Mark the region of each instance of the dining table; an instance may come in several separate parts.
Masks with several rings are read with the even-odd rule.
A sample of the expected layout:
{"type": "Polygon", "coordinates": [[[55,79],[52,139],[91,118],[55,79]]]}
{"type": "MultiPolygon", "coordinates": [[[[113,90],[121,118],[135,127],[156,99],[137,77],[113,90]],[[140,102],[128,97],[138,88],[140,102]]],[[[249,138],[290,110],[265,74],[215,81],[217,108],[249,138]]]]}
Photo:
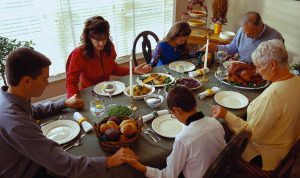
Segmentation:
{"type": "MultiPolygon", "coordinates": [[[[155,143],[146,133],[141,132],[133,150],[139,158],[140,162],[145,165],[161,169],[166,166],[166,158],[171,153],[174,141],[174,138],[167,138],[160,136],[162,139],[155,143]]],[[[218,68],[218,64],[214,64],[208,68],[211,70],[206,75],[208,82],[202,83],[201,88],[193,91],[197,102],[197,110],[202,112],[207,116],[211,116],[211,103],[216,104],[213,97],[208,97],[204,99],[199,99],[198,94],[215,86],[220,87],[222,91],[236,91],[246,96],[250,102],[258,96],[264,90],[245,90],[237,88],[233,86],[223,84],[215,78],[215,73],[218,68]]],[[[67,151],[72,155],[97,157],[98,156],[108,156],[112,154],[102,150],[99,144],[99,141],[94,131],[93,131],[86,134],[81,140],[81,145],[73,148],[67,151]]],[[[84,109],[78,110],[91,124],[98,123],[107,116],[106,112],[101,116],[96,117],[89,111],[89,102],[96,97],[92,93],[94,86],[92,86],[81,91],[79,96],[85,103],[84,109]]],[[[107,170],[101,175],[98,177],[107,178],[115,178],[119,177],[136,178],[144,177],[144,174],[132,168],[128,165],[125,164],[118,167],[111,168],[107,170]]],[[[153,112],[153,111],[168,110],[166,100],[165,98],[163,102],[158,108],[152,109],[147,105],[143,99],[139,100],[133,100],[133,104],[137,106],[137,110],[135,111],[133,116],[143,116],[153,112]]],[[[112,103],[128,106],[130,103],[129,97],[122,93],[112,96],[112,103]]],[[[152,72],[166,73],[166,72],[176,77],[178,73],[172,70],[166,66],[155,67],[152,72]]],[[[227,109],[231,112],[241,117],[246,117],[246,107],[241,109],[227,109]]],[[[72,119],[73,115],[76,110],[70,109],[65,109],[62,113],[65,119],[72,119]]],[[[129,76],[124,76],[116,79],[116,80],[124,83],[125,85],[129,86],[129,76]]],[[[111,102],[110,98],[106,96],[102,96],[104,103],[109,104],[111,102]]],[[[47,118],[43,122],[59,117],[56,115],[51,117],[47,118]]],[[[189,61],[195,64],[197,64],[198,59],[190,59],[189,61]]],[[[145,123],[151,128],[152,119],[145,123]]],[[[135,84],[138,75],[133,75],[135,84]]],[[[184,77],[188,77],[188,73],[184,73],[184,77]]],[[[197,79],[201,79],[200,75],[197,79]]],[[[165,95],[163,91],[161,95],[165,95]]],[[[159,88],[156,88],[156,92],[159,88]]]]}

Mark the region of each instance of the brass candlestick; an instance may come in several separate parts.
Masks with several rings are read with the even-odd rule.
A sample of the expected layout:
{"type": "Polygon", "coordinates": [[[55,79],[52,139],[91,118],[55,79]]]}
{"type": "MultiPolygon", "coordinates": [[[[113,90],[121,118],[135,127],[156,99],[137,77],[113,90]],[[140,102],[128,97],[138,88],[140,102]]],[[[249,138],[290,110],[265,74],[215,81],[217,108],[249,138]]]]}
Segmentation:
{"type": "Polygon", "coordinates": [[[130,99],[130,103],[128,107],[129,108],[133,111],[135,111],[139,108],[135,105],[134,106],[133,96],[130,96],[129,99],[130,99]]]}

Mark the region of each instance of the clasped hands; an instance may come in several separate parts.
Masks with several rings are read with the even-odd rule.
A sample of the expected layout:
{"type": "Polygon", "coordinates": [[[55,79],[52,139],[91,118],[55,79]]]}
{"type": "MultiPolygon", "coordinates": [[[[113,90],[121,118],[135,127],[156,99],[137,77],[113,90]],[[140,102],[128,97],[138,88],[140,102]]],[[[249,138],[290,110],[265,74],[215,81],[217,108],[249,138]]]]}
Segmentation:
{"type": "Polygon", "coordinates": [[[116,153],[111,156],[107,157],[106,162],[106,167],[109,168],[119,166],[125,163],[126,163],[138,170],[145,173],[147,168],[138,161],[139,159],[137,155],[130,149],[129,148],[121,147],[116,153]]]}

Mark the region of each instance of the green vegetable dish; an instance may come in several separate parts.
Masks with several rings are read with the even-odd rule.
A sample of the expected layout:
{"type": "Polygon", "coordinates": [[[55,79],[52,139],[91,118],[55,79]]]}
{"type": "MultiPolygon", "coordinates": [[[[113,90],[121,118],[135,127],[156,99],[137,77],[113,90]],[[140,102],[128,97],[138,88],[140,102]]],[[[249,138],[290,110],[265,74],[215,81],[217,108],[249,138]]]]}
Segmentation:
{"type": "Polygon", "coordinates": [[[108,110],[107,114],[109,115],[107,116],[131,116],[133,112],[131,109],[126,106],[118,105],[116,106],[114,106],[108,110]]]}

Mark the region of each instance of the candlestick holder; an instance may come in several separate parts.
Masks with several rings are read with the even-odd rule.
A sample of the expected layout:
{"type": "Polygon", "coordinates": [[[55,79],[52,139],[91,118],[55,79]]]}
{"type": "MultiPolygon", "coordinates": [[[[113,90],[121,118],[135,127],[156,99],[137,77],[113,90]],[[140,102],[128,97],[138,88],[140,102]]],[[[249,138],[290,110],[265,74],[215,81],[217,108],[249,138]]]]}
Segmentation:
{"type": "Polygon", "coordinates": [[[128,105],[128,109],[129,108],[133,111],[135,111],[139,108],[134,104],[133,97],[134,96],[130,96],[129,98],[130,104],[128,105]]]}
{"type": "Polygon", "coordinates": [[[209,70],[208,68],[204,68],[204,71],[201,79],[198,79],[203,83],[210,81],[209,80],[206,76],[206,73],[210,71],[209,70]]]}

